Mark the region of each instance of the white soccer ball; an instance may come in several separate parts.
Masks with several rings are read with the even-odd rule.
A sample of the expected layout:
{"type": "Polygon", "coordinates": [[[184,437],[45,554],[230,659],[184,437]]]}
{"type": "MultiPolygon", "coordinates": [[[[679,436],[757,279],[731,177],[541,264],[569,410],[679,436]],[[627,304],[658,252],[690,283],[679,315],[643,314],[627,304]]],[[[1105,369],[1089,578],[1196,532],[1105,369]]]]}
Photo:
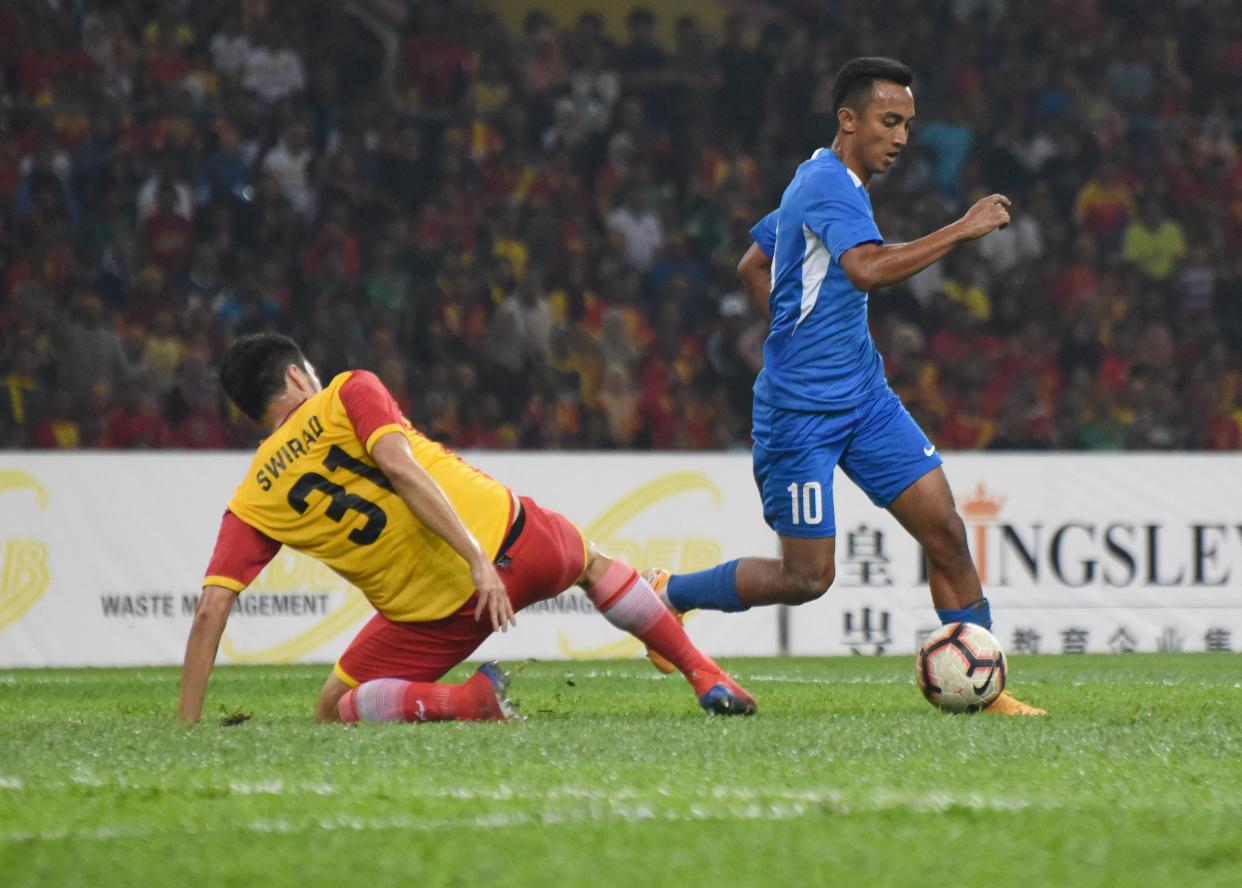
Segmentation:
{"type": "Polygon", "coordinates": [[[916,660],[916,676],[920,689],[927,700],[941,710],[953,713],[976,712],[993,703],[1006,687],[1007,669],[1005,655],[997,639],[984,627],[970,623],[951,623],[943,626],[929,637],[918,652],[916,660]]]}

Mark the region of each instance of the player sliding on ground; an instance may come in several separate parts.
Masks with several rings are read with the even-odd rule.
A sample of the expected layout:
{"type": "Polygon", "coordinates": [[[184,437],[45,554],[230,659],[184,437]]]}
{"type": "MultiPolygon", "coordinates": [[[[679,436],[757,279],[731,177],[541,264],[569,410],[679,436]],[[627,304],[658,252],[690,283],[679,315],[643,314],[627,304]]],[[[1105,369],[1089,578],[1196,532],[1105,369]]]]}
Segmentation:
{"type": "MultiPolygon", "coordinates": [[[[981,199],[954,223],[910,243],[885,245],[875,222],[867,189],[874,175],[885,172],[905,147],[915,113],[910,68],[888,58],[857,58],[844,64],[833,85],[833,103],[840,129],[830,149],[821,148],[799,167],[776,210],[751,229],[755,241],[737,267],[753,303],[772,319],[753,399],[753,467],[767,522],[781,538],[781,558],[741,558],[702,572],[673,576],[656,569],[645,574],[675,614],[698,608],[737,612],[759,605],[806,603],[822,596],[834,580],[835,532],[832,487],[837,464],[879,506],[887,509],[915,537],[926,553],[932,602],[942,623],[969,622],[991,628],[991,617],[943,469],[940,455],[888,385],[867,324],[868,291],[903,281],[939,260],[960,243],[980,238],[1009,223],[1009,200],[1000,194],[981,199]]],[[[1010,715],[1043,715],[1005,692],[987,710],[1010,715]]],[[[653,663],[664,672],[673,668],[657,651],[648,651],[653,663]]]]}
{"type": "Polygon", "coordinates": [[[597,553],[566,518],[516,494],[413,429],[379,379],[365,370],[341,373],[324,388],[292,339],[266,334],[241,338],[230,346],[222,362],[221,379],[226,393],[246,415],[270,430],[225,512],[186,647],[177,715],[182,721],[197,722],[221,637],[235,599],[285,544],[318,559],[356,586],[378,611],[346,649],[320,691],[315,714],[319,721],[501,720],[512,713],[505,694],[509,677],[492,662],[461,685],[438,682],[495,631],[506,631],[520,609],[579,584],[608,622],[635,635],[683,672],[704,710],[723,715],[755,713],[756,703],[729,675],[692,645],[681,626],[635,569],[597,553]]]}

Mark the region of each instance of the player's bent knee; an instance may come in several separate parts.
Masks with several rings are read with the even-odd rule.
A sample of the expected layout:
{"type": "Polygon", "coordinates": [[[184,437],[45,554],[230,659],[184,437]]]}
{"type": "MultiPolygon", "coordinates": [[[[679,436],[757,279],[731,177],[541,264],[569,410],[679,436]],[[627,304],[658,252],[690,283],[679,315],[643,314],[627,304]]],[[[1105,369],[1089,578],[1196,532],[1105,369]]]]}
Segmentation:
{"type": "Polygon", "coordinates": [[[615,561],[611,558],[602,554],[592,544],[588,546],[585,567],[582,575],[577,584],[588,590],[601,580],[615,561]]]}
{"type": "Polygon", "coordinates": [[[815,572],[791,574],[786,577],[785,588],[785,603],[793,605],[805,604],[817,600],[825,595],[835,579],[835,570],[830,566],[825,570],[815,572]]]}

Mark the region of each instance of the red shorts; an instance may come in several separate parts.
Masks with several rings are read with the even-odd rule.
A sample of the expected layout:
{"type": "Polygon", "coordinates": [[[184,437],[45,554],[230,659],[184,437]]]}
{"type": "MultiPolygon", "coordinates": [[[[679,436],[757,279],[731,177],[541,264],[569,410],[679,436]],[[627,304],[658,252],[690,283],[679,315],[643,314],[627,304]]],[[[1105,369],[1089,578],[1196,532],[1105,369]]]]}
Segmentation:
{"type": "MultiPolygon", "coordinates": [[[[435,681],[469,656],[492,632],[486,613],[476,622],[473,614],[477,598],[473,595],[456,613],[438,620],[419,622],[393,622],[379,612],[363,627],[336,664],[335,674],[351,686],[377,678],[396,678],[412,681],[435,681]]],[[[543,509],[528,497],[521,497],[524,525],[519,535],[497,559],[497,568],[515,611],[557,595],[574,584],[585,570],[585,542],[576,527],[560,514],[543,509]]]]}

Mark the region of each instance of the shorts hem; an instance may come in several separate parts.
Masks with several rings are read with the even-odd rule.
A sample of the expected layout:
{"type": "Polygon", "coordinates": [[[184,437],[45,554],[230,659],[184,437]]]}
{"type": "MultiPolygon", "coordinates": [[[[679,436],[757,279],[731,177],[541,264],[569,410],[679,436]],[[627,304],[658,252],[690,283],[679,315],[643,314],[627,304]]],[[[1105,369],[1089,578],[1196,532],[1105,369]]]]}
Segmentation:
{"type": "Polygon", "coordinates": [[[361,683],[346,672],[338,661],[333,668],[333,674],[340,680],[351,688],[358,687],[361,683]]]}
{"type": "Polygon", "coordinates": [[[836,534],[836,527],[827,528],[827,533],[823,530],[817,529],[796,530],[784,529],[772,526],[772,530],[780,536],[802,539],[824,539],[835,538],[836,534]]]}
{"type": "Polygon", "coordinates": [[[925,467],[919,467],[917,473],[911,473],[898,485],[894,485],[885,491],[885,495],[876,495],[868,494],[874,505],[886,509],[903,493],[928,474],[943,465],[943,460],[937,458],[932,465],[925,467]],[[888,495],[887,490],[893,490],[892,494],[888,495]]]}

